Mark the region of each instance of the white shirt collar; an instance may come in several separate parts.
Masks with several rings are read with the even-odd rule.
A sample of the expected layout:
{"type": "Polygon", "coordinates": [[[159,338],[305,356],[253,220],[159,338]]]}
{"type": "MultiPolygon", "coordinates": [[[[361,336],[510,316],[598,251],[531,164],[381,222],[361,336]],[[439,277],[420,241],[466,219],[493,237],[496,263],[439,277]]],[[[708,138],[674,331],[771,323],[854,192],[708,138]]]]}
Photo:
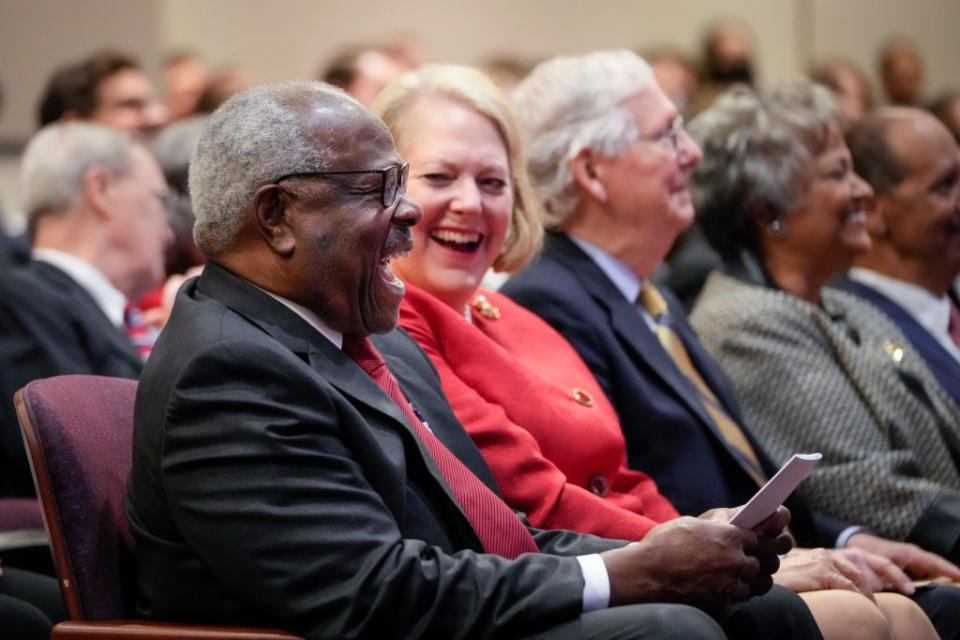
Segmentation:
{"type": "Polygon", "coordinates": [[[338,349],[342,349],[343,339],[343,334],[332,329],[322,321],[318,315],[305,307],[264,289],[256,287],[294,312],[322,335],[335,345],[338,349]]]}
{"type": "Polygon", "coordinates": [[[631,304],[635,303],[642,288],[642,281],[621,261],[594,244],[573,235],[567,235],[571,240],[586,253],[631,304]]]}
{"type": "Polygon", "coordinates": [[[34,260],[47,263],[61,270],[74,280],[85,290],[90,294],[98,306],[115,326],[120,327],[124,326],[124,312],[127,301],[125,295],[114,287],[110,281],[102,273],[89,263],[69,253],[49,248],[37,248],[32,250],[32,256],[34,260]]]}
{"type": "Polygon", "coordinates": [[[925,288],[860,267],[854,267],[849,270],[849,277],[853,280],[874,288],[900,306],[937,340],[954,358],[960,361],[960,350],[953,342],[948,332],[951,302],[947,296],[937,297],[925,288]]]}

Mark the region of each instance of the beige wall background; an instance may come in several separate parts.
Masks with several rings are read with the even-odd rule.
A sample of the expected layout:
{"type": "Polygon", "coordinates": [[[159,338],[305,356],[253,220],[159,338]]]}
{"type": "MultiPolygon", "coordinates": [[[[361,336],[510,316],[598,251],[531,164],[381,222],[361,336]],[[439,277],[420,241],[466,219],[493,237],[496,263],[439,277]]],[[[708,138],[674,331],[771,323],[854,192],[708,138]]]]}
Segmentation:
{"type": "Polygon", "coordinates": [[[313,77],[320,66],[348,43],[376,41],[403,33],[417,34],[427,46],[431,59],[474,64],[492,55],[511,54],[532,59],[612,47],[644,48],[668,44],[696,54],[703,29],[717,17],[738,17],[752,28],[759,56],[759,78],[768,82],[800,75],[814,59],[832,54],[851,58],[873,74],[876,49],[894,34],[909,37],[920,46],[927,64],[928,90],[932,93],[960,85],[960,0],[491,0],[464,2],[457,0],[219,0],[0,0],[0,78],[5,96],[0,129],[0,207],[15,218],[16,198],[16,149],[33,132],[35,106],[48,74],[56,67],[102,47],[113,46],[139,55],[148,70],[156,72],[165,53],[178,49],[196,50],[213,65],[236,63],[248,69],[260,81],[313,77]]]}

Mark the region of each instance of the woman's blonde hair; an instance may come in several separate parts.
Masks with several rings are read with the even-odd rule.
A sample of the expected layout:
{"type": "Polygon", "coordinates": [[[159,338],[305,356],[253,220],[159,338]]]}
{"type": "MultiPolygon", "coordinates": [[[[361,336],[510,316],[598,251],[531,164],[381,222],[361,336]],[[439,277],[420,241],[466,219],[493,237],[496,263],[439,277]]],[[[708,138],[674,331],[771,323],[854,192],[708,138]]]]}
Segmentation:
{"type": "Polygon", "coordinates": [[[404,146],[405,118],[414,104],[424,96],[438,96],[462,103],[490,119],[498,129],[506,148],[513,193],[513,208],[510,224],[501,254],[494,261],[493,268],[498,271],[513,273],[522,268],[539,249],[543,236],[542,215],[539,201],[534,192],[527,174],[525,151],[515,115],[507,99],[486,75],[476,69],[464,66],[435,64],[426,66],[404,75],[385,88],[373,105],[373,110],[386,124],[391,131],[399,148],[404,146]]]}

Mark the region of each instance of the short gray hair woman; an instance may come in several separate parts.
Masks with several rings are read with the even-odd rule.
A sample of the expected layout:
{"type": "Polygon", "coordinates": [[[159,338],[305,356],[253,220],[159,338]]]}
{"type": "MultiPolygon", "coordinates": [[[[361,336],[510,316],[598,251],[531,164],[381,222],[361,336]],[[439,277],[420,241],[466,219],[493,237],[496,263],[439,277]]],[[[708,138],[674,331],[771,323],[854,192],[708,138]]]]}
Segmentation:
{"type": "Polygon", "coordinates": [[[783,461],[796,451],[820,451],[824,457],[804,486],[816,510],[864,525],[884,538],[909,541],[955,561],[960,557],[960,547],[938,522],[950,522],[955,532],[960,520],[952,506],[960,503],[960,475],[943,432],[960,430],[960,413],[895,325],[869,304],[825,285],[849,266],[856,254],[870,246],[865,213],[871,190],[855,172],[842,136],[840,114],[826,89],[807,83],[787,85],[761,95],[740,87],[724,95],[689,127],[704,150],[704,160],[694,174],[694,197],[705,233],[725,259],[724,270],[711,275],[691,319],[701,338],[731,378],[747,422],[753,426],[765,449],[783,461]]]}

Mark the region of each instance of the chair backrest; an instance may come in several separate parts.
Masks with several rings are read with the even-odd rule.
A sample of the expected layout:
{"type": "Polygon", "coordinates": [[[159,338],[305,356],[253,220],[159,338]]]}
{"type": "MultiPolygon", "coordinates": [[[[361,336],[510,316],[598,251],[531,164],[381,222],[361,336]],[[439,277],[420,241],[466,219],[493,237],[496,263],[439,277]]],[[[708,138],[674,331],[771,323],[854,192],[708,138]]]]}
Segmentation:
{"type": "Polygon", "coordinates": [[[136,381],[109,377],[72,375],[33,381],[15,394],[15,402],[51,544],[55,566],[70,620],[105,620],[125,617],[132,608],[126,598],[132,594],[132,541],[124,514],[127,478],[130,470],[136,381]]]}

